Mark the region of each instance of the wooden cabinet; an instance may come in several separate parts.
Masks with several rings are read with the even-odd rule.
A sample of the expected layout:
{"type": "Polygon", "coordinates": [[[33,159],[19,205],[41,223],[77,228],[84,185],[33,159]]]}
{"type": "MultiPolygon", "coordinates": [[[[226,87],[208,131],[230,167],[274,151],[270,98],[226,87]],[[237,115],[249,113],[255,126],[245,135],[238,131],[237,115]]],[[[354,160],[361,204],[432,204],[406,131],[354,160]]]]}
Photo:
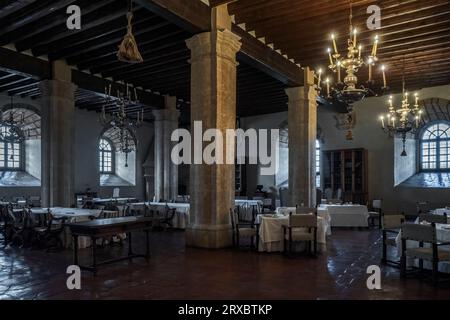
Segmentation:
{"type": "Polygon", "coordinates": [[[342,200],[345,202],[350,202],[362,204],[366,205],[368,196],[368,187],[367,175],[368,161],[367,150],[363,149],[347,149],[343,150],[322,151],[322,173],[323,178],[322,182],[324,192],[329,188],[333,193],[333,199],[337,196],[339,188],[342,191],[342,200]]]}

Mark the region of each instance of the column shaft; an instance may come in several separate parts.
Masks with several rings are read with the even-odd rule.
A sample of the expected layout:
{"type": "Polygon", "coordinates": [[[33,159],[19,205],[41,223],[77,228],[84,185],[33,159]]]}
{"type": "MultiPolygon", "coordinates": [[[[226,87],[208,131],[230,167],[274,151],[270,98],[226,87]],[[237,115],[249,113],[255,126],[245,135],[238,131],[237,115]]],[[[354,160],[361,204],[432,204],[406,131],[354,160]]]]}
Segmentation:
{"type": "Polygon", "coordinates": [[[313,73],[306,67],[305,74],[305,86],[285,89],[289,98],[288,107],[289,148],[289,205],[292,206],[304,204],[305,206],[316,207],[316,162],[315,145],[317,134],[317,94],[314,85],[314,78],[313,73]]]}
{"type": "Polygon", "coordinates": [[[42,179],[41,185],[42,203],[44,207],[62,206],[68,207],[74,204],[74,129],[75,107],[74,97],[75,87],[71,82],[56,80],[47,80],[40,83],[42,94],[42,179]]]}
{"type": "MultiPolygon", "coordinates": [[[[191,51],[191,129],[194,128],[194,121],[202,121],[203,133],[208,129],[218,129],[224,138],[224,160],[227,150],[234,150],[234,145],[225,143],[225,137],[226,129],[236,129],[236,54],[241,45],[237,36],[225,28],[225,31],[215,30],[211,32],[199,34],[188,40],[187,44],[191,51]]],[[[190,169],[190,209],[191,221],[186,233],[187,239],[187,245],[206,248],[219,248],[229,246],[231,242],[231,230],[229,220],[229,211],[234,205],[235,186],[234,181],[234,165],[220,164],[191,164],[190,169]]],[[[192,137],[199,140],[203,137],[192,137]]],[[[217,148],[215,152],[223,152],[217,148]]],[[[210,143],[203,143],[203,147],[210,143]]]]}

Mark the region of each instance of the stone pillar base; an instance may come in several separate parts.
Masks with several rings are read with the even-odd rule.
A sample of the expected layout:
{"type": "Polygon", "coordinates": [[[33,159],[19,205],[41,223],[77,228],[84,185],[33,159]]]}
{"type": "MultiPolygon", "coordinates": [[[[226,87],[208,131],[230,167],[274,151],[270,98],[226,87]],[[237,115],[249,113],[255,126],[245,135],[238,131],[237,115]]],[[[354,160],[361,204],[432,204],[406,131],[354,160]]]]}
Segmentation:
{"type": "Polygon", "coordinates": [[[186,231],[186,245],[192,247],[215,249],[230,247],[232,244],[232,230],[230,225],[195,225],[187,228],[186,231]]]}

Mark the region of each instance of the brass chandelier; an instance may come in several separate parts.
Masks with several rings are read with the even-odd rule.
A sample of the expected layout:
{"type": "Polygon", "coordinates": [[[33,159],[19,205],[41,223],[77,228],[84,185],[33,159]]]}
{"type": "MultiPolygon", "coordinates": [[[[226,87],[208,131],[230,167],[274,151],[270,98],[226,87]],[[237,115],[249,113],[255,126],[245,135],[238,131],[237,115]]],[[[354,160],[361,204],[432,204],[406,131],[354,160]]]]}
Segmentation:
{"type": "Polygon", "coordinates": [[[414,134],[419,128],[422,118],[423,111],[419,105],[419,96],[417,92],[414,95],[414,105],[409,104],[410,94],[405,89],[405,80],[403,75],[403,90],[401,106],[398,108],[394,108],[393,96],[390,96],[388,102],[389,105],[387,114],[380,116],[381,128],[391,137],[400,136],[402,140],[403,148],[401,156],[407,156],[406,149],[406,138],[409,133],[414,134]]]}
{"type": "Polygon", "coordinates": [[[363,55],[363,45],[357,42],[358,29],[353,27],[353,10],[352,1],[350,1],[349,32],[349,38],[347,41],[347,55],[342,55],[339,53],[336,41],[336,34],[331,34],[332,48],[327,49],[329,61],[328,69],[335,75],[333,82],[331,77],[325,75],[322,69],[318,69],[318,88],[322,97],[330,102],[337,101],[346,105],[349,112],[353,111],[351,105],[355,102],[361,100],[370,95],[376,96],[375,90],[381,93],[385,93],[388,89],[386,77],[386,67],[382,65],[381,70],[383,74],[383,86],[380,88],[375,88],[375,82],[373,79],[373,71],[378,61],[377,55],[379,42],[379,36],[375,34],[371,52],[364,60],[363,55]],[[358,80],[357,73],[363,66],[367,66],[369,76],[365,86],[358,84],[358,80]],[[321,89],[324,81],[327,91],[321,89]],[[342,78],[342,68],[345,72],[345,77],[342,78]]]}

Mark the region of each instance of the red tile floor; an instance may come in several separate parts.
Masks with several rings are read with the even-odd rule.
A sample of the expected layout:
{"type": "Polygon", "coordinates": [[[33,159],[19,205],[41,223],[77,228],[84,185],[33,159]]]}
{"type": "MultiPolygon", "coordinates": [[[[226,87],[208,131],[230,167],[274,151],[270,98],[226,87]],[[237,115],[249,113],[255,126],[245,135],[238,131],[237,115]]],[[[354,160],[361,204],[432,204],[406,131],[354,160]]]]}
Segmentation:
{"type": "MultiPolygon", "coordinates": [[[[54,253],[47,253],[43,250],[12,248],[0,249],[0,299],[450,299],[450,284],[444,284],[436,289],[425,279],[414,279],[400,280],[398,269],[382,266],[382,290],[374,291],[368,290],[366,286],[366,268],[370,265],[380,265],[380,250],[381,238],[378,230],[349,230],[335,229],[329,239],[327,252],[314,259],[306,256],[287,258],[279,254],[257,253],[244,249],[204,250],[184,247],[184,232],[178,231],[154,232],[151,237],[152,245],[152,258],[148,263],[142,259],[137,259],[131,263],[127,261],[105,266],[99,270],[97,277],[87,272],[83,272],[81,281],[82,289],[71,291],[66,288],[66,267],[72,263],[72,254],[70,250],[54,253]]],[[[117,255],[128,246],[99,249],[100,254],[117,255]]],[[[86,258],[91,250],[82,250],[82,257],[86,258]]],[[[143,248],[142,237],[135,249],[143,248]]]]}

